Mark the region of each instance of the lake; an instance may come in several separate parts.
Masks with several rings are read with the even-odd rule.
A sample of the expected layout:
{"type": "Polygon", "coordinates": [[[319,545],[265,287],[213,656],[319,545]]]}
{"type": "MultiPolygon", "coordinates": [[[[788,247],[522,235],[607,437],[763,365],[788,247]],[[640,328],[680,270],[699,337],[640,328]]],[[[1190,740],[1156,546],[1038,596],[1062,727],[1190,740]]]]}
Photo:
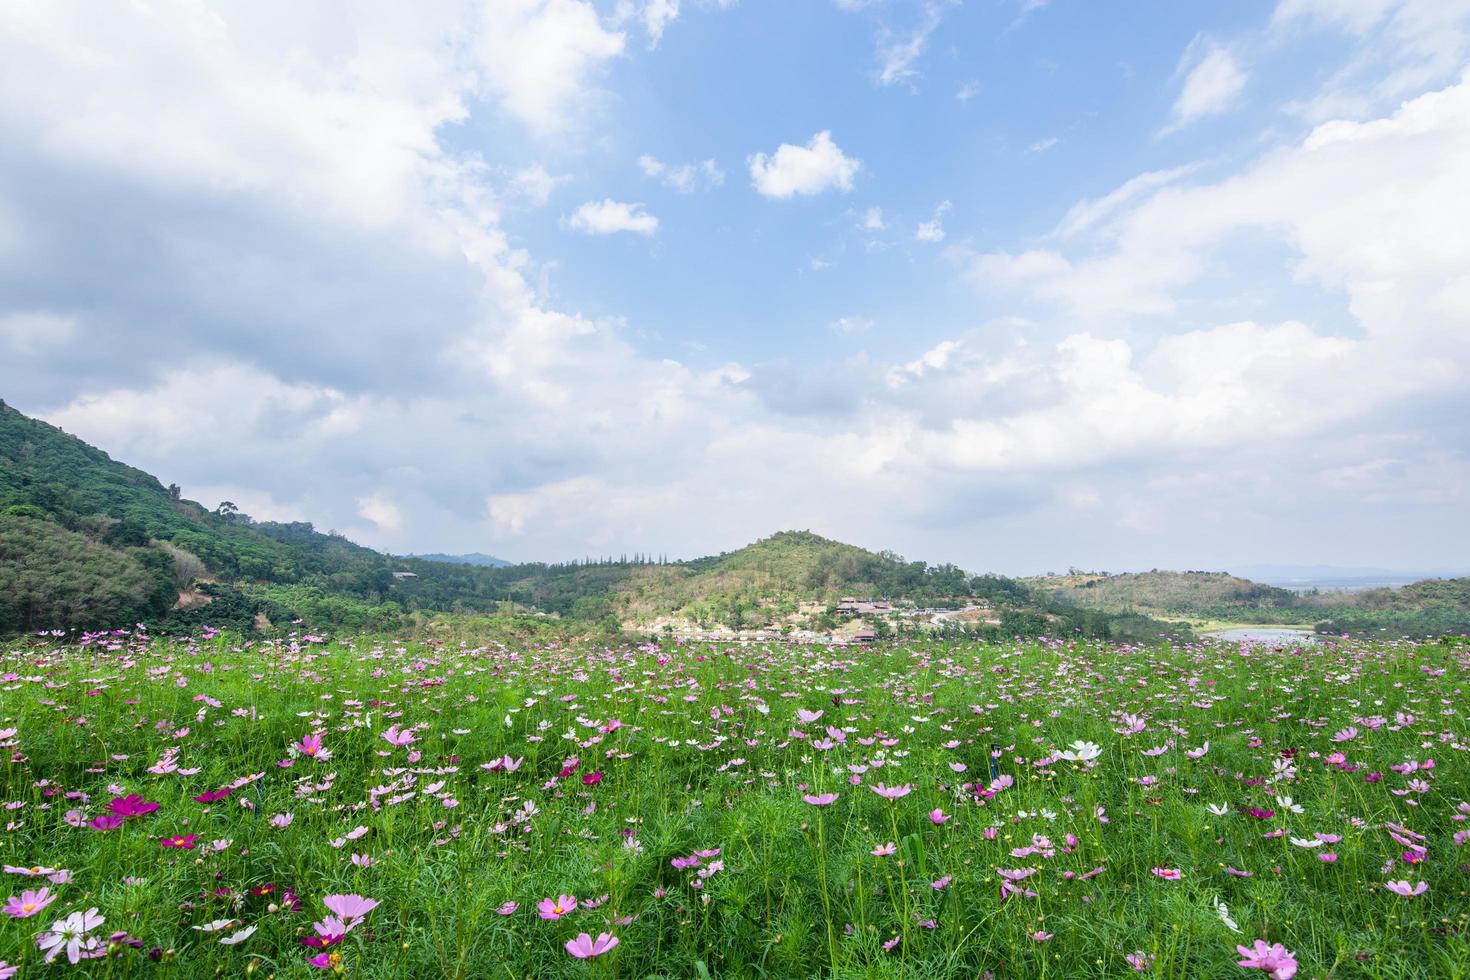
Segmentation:
{"type": "Polygon", "coordinates": [[[1306,629],[1279,627],[1242,627],[1216,631],[1204,634],[1208,637],[1233,642],[1244,642],[1274,644],[1316,642],[1316,635],[1313,630],[1306,629]]]}

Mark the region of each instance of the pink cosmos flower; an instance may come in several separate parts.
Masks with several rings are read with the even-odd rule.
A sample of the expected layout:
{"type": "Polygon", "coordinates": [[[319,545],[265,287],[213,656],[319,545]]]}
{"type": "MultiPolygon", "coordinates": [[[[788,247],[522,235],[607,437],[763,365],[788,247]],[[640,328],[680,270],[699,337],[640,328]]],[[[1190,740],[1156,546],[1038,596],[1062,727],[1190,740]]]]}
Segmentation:
{"type": "Polygon", "coordinates": [[[378,901],[355,894],[325,896],[322,901],[326,908],[340,917],[347,923],[349,929],[379,905],[378,901]]]}
{"type": "Polygon", "coordinates": [[[121,826],[125,821],[125,817],[115,814],[107,813],[98,815],[89,822],[88,826],[95,830],[102,831],[107,831],[115,829],[121,826]]]}
{"type": "Polygon", "coordinates": [[[870,785],[869,788],[874,792],[888,800],[893,801],[908,795],[912,791],[913,787],[908,784],[896,787],[887,787],[881,782],[875,785],[870,785]]]}
{"type": "Polygon", "coordinates": [[[17,919],[30,917],[40,913],[52,903],[57,896],[49,891],[46,886],[38,890],[24,890],[19,897],[11,896],[3,910],[4,914],[17,919]]]}
{"type": "Polygon", "coordinates": [[[1237,946],[1237,950],[1244,958],[1237,962],[1239,966],[1249,969],[1258,969],[1264,971],[1270,980],[1289,980],[1296,975],[1298,966],[1295,956],[1279,943],[1269,944],[1259,939],[1254,942],[1254,947],[1237,946]]]}
{"type": "Polygon", "coordinates": [[[538,903],[539,917],[546,920],[557,920],[575,910],[578,906],[578,902],[575,896],[567,895],[561,895],[557,899],[547,898],[538,903]]]}
{"type": "Polygon", "coordinates": [[[292,745],[302,754],[310,757],[319,758],[324,760],[330,758],[330,753],[322,750],[322,736],[316,733],[312,733],[304,736],[292,745]]]}
{"type": "Polygon", "coordinates": [[[582,781],[584,785],[589,786],[595,785],[602,780],[603,776],[602,771],[596,771],[582,775],[582,781]]]}
{"type": "Polygon", "coordinates": [[[619,942],[616,936],[606,933],[600,933],[595,940],[587,933],[582,933],[573,939],[566,942],[565,947],[572,956],[581,959],[587,959],[601,955],[617,946],[619,942]]]}
{"type": "Polygon", "coordinates": [[[503,916],[509,916],[514,914],[519,907],[517,902],[511,901],[507,901],[495,910],[497,914],[503,916]]]}
{"type": "Polygon", "coordinates": [[[946,875],[930,883],[934,890],[942,890],[948,886],[952,881],[952,876],[946,875]]]}
{"type": "Polygon", "coordinates": [[[893,841],[880,845],[874,848],[871,853],[875,856],[883,857],[890,856],[896,852],[896,845],[893,841]]]}
{"type": "Polygon", "coordinates": [[[191,833],[184,835],[177,835],[170,837],[165,837],[160,840],[160,846],[167,848],[176,848],[192,850],[196,847],[196,835],[191,833]]]}
{"type": "Polygon", "coordinates": [[[953,818],[949,815],[946,815],[941,808],[937,808],[929,812],[928,816],[932,823],[936,825],[943,825],[953,818]]]}
{"type": "Polygon", "coordinates": [[[1388,890],[1404,897],[1415,897],[1425,892],[1429,886],[1423,881],[1413,884],[1405,880],[1388,881],[1385,886],[1388,890]]]}
{"type": "Polygon", "coordinates": [[[0,960],[0,980],[11,980],[19,970],[19,966],[8,966],[5,960],[0,960]]]}
{"type": "Polygon", "coordinates": [[[827,806],[833,803],[839,798],[839,794],[835,793],[826,793],[817,795],[803,795],[803,800],[809,804],[816,806],[827,806]]]}
{"type": "Polygon", "coordinates": [[[1126,955],[1126,960],[1135,972],[1147,972],[1150,968],[1153,961],[1153,956],[1141,950],[1126,955]]]}
{"type": "Polygon", "coordinates": [[[813,712],[803,708],[798,708],[796,713],[799,721],[803,724],[808,724],[817,721],[823,717],[824,712],[820,710],[813,712]]]}
{"type": "Polygon", "coordinates": [[[392,745],[401,747],[411,744],[416,740],[416,736],[412,730],[400,730],[395,723],[382,733],[382,737],[392,745]]]}
{"type": "Polygon", "coordinates": [[[1172,869],[1160,867],[1151,868],[1153,874],[1165,880],[1180,880],[1182,877],[1182,872],[1177,869],[1172,869]]]}
{"type": "Polygon", "coordinates": [[[1031,938],[1038,943],[1043,943],[1053,938],[1054,934],[1041,930],[1039,930],[1031,934],[1031,938]]]}

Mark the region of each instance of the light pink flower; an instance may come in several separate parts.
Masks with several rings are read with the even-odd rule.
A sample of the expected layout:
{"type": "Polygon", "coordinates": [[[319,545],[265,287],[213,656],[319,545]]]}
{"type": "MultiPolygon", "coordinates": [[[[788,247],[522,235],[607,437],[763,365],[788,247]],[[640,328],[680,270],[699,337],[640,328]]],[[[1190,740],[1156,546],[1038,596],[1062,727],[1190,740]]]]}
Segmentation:
{"type": "Polygon", "coordinates": [[[586,959],[598,956],[612,949],[618,945],[619,941],[616,936],[606,933],[600,933],[595,940],[587,933],[582,933],[573,939],[566,942],[565,947],[572,956],[581,959],[586,959]]]}
{"type": "Polygon", "coordinates": [[[52,903],[57,896],[46,887],[36,890],[24,890],[19,897],[13,896],[9,898],[3,910],[4,914],[17,919],[30,917],[40,913],[52,903]]]}
{"type": "Polygon", "coordinates": [[[833,803],[839,798],[839,794],[830,792],[817,795],[803,795],[803,800],[809,804],[816,806],[827,806],[833,803]]]}
{"type": "Polygon", "coordinates": [[[1256,940],[1253,947],[1237,946],[1237,950],[1244,958],[1237,962],[1239,966],[1249,969],[1258,969],[1264,971],[1270,980],[1289,980],[1296,975],[1298,967],[1294,954],[1278,943],[1269,945],[1262,940],[1256,940]]]}
{"type": "Polygon", "coordinates": [[[1427,882],[1421,881],[1413,885],[1406,880],[1388,881],[1385,886],[1388,890],[1405,897],[1415,897],[1425,892],[1428,888],[1427,882]]]}

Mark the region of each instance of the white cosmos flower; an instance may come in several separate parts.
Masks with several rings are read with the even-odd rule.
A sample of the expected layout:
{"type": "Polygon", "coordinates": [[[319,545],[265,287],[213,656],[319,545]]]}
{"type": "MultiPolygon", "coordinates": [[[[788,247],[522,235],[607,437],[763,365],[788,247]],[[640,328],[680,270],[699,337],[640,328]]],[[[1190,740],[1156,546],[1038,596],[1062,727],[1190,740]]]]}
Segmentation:
{"type": "Polygon", "coordinates": [[[1237,933],[1241,931],[1236,922],[1231,918],[1228,907],[1217,895],[1213,900],[1215,909],[1222,923],[1232,931],[1237,933]]]}
{"type": "Polygon", "coordinates": [[[257,931],[257,926],[253,925],[242,929],[220,939],[222,945],[232,946],[243,942],[251,937],[257,931]]]}
{"type": "Polygon", "coordinates": [[[233,925],[236,921],[232,919],[221,919],[212,921],[204,925],[193,927],[195,930],[208,933],[221,931],[233,925]]]}
{"type": "Polygon", "coordinates": [[[1060,758],[1075,762],[1088,762],[1099,758],[1102,753],[1101,747],[1095,743],[1081,740],[1072,742],[1068,749],[1059,753],[1060,758]]]}
{"type": "Polygon", "coordinates": [[[1306,839],[1295,837],[1290,837],[1290,842],[1298,847],[1307,848],[1315,848],[1323,846],[1323,841],[1316,839],[1306,839]]]}
{"type": "Polygon", "coordinates": [[[1218,817],[1223,817],[1231,811],[1229,805],[1212,803],[1206,805],[1206,809],[1212,814],[1218,817]]]}
{"type": "Polygon", "coordinates": [[[1275,797],[1276,804],[1282,809],[1296,814],[1300,814],[1304,813],[1304,808],[1298,804],[1294,803],[1292,797],[1288,795],[1275,797]]]}

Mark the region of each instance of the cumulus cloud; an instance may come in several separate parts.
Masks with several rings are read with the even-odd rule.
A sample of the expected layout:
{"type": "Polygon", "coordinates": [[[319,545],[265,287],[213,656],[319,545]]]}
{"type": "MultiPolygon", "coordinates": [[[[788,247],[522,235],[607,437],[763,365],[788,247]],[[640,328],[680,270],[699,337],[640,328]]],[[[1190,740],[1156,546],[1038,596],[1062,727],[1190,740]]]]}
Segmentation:
{"type": "Polygon", "coordinates": [[[585,233],[595,235],[606,235],[622,232],[629,232],[646,236],[654,234],[658,227],[658,219],[645,211],[641,203],[628,203],[605,199],[600,202],[587,202],[580,206],[568,220],[569,226],[585,233]]]}
{"type": "MultiPolygon", "coordinates": [[[[1394,519],[1360,521],[1351,547],[1377,549],[1382,563],[1451,552],[1470,530],[1467,406],[1470,228],[1470,78],[1448,83],[1380,114],[1335,118],[1227,172],[1156,168],[1065,209],[1051,232],[1006,248],[946,250],[998,312],[971,329],[913,344],[898,314],[882,308],[887,353],[849,357],[853,343],[826,334],[829,354],[703,367],[644,351],[622,320],[559,309],[529,282],[543,269],[502,231],[503,209],[556,191],[550,172],[492,156],[500,143],[527,144],[549,163],[576,157],[555,141],[596,119],[602,68],[625,53],[619,28],[572,0],[317,9],[288,3],[205,9],[188,3],[104,7],[51,1],[11,5],[0,29],[0,57],[20,82],[0,89],[0,382],[9,400],[206,499],[231,499],[261,517],[307,518],[396,552],[474,549],[547,560],[606,550],[720,551],[783,527],[802,527],[927,558],[1019,571],[1101,555],[1110,563],[1160,564],[1276,540],[1333,561],[1345,513],[1396,516],[1394,500],[1415,500],[1428,544],[1415,544],[1394,519]],[[460,151],[451,132],[473,116],[492,132],[482,156],[460,151]],[[569,70],[536,89],[550,57],[535,32],[569,70]],[[504,28],[519,39],[509,46],[483,35],[504,28]]],[[[860,166],[824,133],[749,159],[755,189],[776,199],[852,188],[860,166]]],[[[590,200],[585,229],[653,234],[657,221],[639,205],[590,200]]],[[[877,208],[834,219],[872,233],[889,224],[877,208]]],[[[855,337],[865,318],[851,313],[830,328],[855,337]]]]}
{"type": "Polygon", "coordinates": [[[1181,90],[1173,106],[1171,122],[1163,132],[1172,132],[1205,117],[1224,113],[1233,107],[1247,83],[1248,76],[1229,49],[1197,38],[1185,55],[1185,62],[1193,62],[1187,73],[1181,90]]]}
{"type": "Polygon", "coordinates": [[[846,192],[852,191],[855,176],[861,168],[861,161],[847,156],[833,140],[830,131],[825,130],[816,134],[803,146],[782,143],[773,154],[758,152],[748,158],[747,163],[753,186],[762,196],[784,199],[799,195],[813,195],[834,189],[846,192]]]}

